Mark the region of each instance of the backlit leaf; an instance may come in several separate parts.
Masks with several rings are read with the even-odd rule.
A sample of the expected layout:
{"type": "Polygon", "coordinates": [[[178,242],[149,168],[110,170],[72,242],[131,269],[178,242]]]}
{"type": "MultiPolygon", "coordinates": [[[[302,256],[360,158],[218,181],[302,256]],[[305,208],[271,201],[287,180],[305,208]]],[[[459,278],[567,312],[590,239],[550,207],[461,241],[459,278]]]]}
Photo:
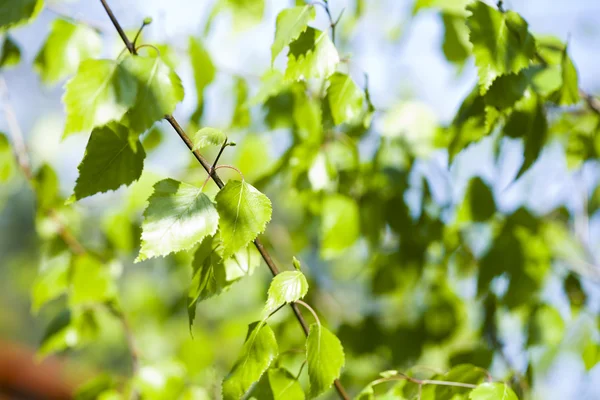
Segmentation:
{"type": "Polygon", "coordinates": [[[302,387],[296,378],[287,370],[283,368],[268,369],[268,380],[273,400],[304,400],[305,396],[302,387]]]}
{"type": "Polygon", "coordinates": [[[43,260],[38,274],[35,280],[31,291],[32,305],[31,304],[32,312],[37,313],[44,304],[67,292],[69,284],[68,274],[70,263],[70,254],[65,252],[54,257],[48,257],[43,260]]]}
{"type": "Polygon", "coordinates": [[[272,209],[270,199],[251,185],[243,181],[231,180],[218,193],[215,198],[218,212],[220,217],[219,221],[220,235],[223,246],[223,257],[227,258],[245,246],[265,230],[267,224],[271,218],[272,209]]]}
{"type": "Polygon", "coordinates": [[[337,194],[327,196],[323,204],[321,230],[321,252],[324,258],[330,258],[338,255],[351,245],[358,239],[360,231],[359,217],[360,218],[358,206],[351,198],[337,194]]]}
{"type": "Polygon", "coordinates": [[[329,104],[335,125],[339,125],[343,123],[351,123],[356,121],[362,113],[364,100],[364,93],[352,79],[348,74],[336,73],[329,77],[329,87],[327,93],[329,104]]]}
{"type": "Polygon", "coordinates": [[[290,303],[303,298],[306,294],[308,290],[308,284],[303,273],[299,271],[285,271],[276,275],[271,282],[268,292],[268,297],[265,309],[267,314],[273,311],[283,304],[290,303]]]}
{"type": "Polygon", "coordinates": [[[14,155],[7,137],[2,133],[0,133],[0,183],[8,181],[12,176],[15,170],[16,164],[15,166],[14,155]]]}
{"type": "Polygon", "coordinates": [[[225,141],[227,137],[221,130],[209,127],[205,127],[196,132],[193,137],[193,141],[194,145],[193,149],[196,150],[212,146],[221,146],[225,141]]]}
{"type": "Polygon", "coordinates": [[[564,106],[572,105],[578,103],[580,99],[579,93],[578,76],[577,71],[565,48],[562,58],[561,65],[562,84],[558,90],[550,96],[550,100],[559,105],[564,106]]]}
{"type": "Polygon", "coordinates": [[[332,333],[324,327],[315,323],[310,326],[310,330],[306,342],[306,355],[310,385],[309,393],[311,397],[315,397],[327,390],[340,375],[345,359],[343,348],[338,338],[332,333]]]}
{"type": "Polygon", "coordinates": [[[278,54],[291,42],[297,39],[300,34],[306,30],[308,22],[314,19],[316,15],[315,6],[309,5],[285,9],[278,14],[276,22],[275,38],[271,48],[271,63],[273,63],[278,54]]]}
{"type": "Polygon", "coordinates": [[[483,383],[476,388],[471,391],[469,395],[469,400],[518,400],[518,398],[510,387],[503,383],[483,383]]]}
{"type": "Polygon", "coordinates": [[[117,290],[115,281],[111,274],[110,265],[102,262],[87,253],[76,257],[73,261],[71,280],[71,289],[69,297],[70,306],[98,304],[113,300],[116,296],[117,290]]]}
{"type": "Polygon", "coordinates": [[[309,27],[294,41],[289,46],[288,60],[285,75],[286,80],[306,80],[312,78],[326,78],[333,74],[339,61],[339,56],[335,47],[327,33],[309,27]]]}
{"type": "Polygon", "coordinates": [[[216,69],[207,50],[205,48],[200,40],[192,37],[189,38],[189,54],[192,67],[196,90],[197,98],[197,106],[192,119],[197,122],[202,113],[204,102],[204,89],[213,82],[216,74],[216,69]]]}
{"type": "Polygon", "coordinates": [[[142,224],[141,249],[136,261],[142,261],[148,258],[167,255],[171,253],[188,249],[206,237],[215,234],[218,226],[219,216],[212,201],[204,194],[200,188],[170,179],[166,179],[154,184],[154,192],[148,200],[148,206],[144,213],[144,220],[142,224]]]}

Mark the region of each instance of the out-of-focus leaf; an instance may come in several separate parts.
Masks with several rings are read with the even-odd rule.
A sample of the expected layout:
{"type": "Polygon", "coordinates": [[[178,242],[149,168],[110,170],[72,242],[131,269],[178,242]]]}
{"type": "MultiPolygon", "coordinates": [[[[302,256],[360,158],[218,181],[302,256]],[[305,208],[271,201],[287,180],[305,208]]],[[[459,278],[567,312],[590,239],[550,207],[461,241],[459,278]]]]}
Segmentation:
{"type": "Polygon", "coordinates": [[[204,89],[213,82],[216,74],[216,69],[212,61],[208,52],[204,47],[200,40],[192,37],[189,38],[189,52],[193,73],[196,88],[197,100],[197,106],[192,119],[197,122],[202,114],[204,102],[204,89]]]}
{"type": "Polygon", "coordinates": [[[469,183],[463,203],[459,210],[457,219],[468,223],[473,222],[484,222],[490,219],[496,211],[496,205],[492,191],[483,181],[480,177],[474,177],[469,183]]]}
{"type": "Polygon", "coordinates": [[[220,0],[220,4],[221,8],[229,10],[231,12],[233,19],[233,26],[237,31],[247,29],[261,22],[264,12],[265,4],[264,0],[220,0]]]}
{"type": "Polygon", "coordinates": [[[197,150],[211,146],[221,146],[225,141],[227,137],[221,130],[209,127],[205,127],[196,132],[193,136],[194,150],[197,150]]]}
{"type": "Polygon", "coordinates": [[[424,9],[433,8],[443,11],[443,12],[463,17],[467,15],[466,11],[466,7],[470,0],[416,0],[413,7],[413,15],[420,11],[424,9]]]}
{"type": "Polygon", "coordinates": [[[247,337],[241,352],[235,364],[223,382],[222,394],[224,400],[236,400],[241,398],[246,394],[253,384],[259,380],[262,375],[268,368],[279,353],[277,342],[274,334],[271,328],[264,322],[256,322],[249,325],[247,337]]]}
{"type": "Polygon", "coordinates": [[[43,260],[39,271],[33,284],[31,292],[32,302],[31,307],[33,313],[37,313],[42,306],[48,302],[67,292],[68,286],[68,275],[70,263],[70,254],[65,252],[54,257],[47,257],[43,260]]]}
{"type": "Polygon", "coordinates": [[[334,45],[326,33],[309,27],[294,41],[289,46],[288,60],[285,75],[286,80],[306,80],[312,78],[326,78],[333,74],[339,61],[339,55],[334,45]]]}
{"type": "Polygon", "coordinates": [[[272,395],[273,400],[305,400],[305,395],[301,386],[297,379],[287,370],[283,368],[268,369],[268,380],[272,395]]]}
{"type": "Polygon", "coordinates": [[[579,91],[578,76],[577,71],[565,48],[562,58],[561,65],[562,84],[559,89],[550,96],[550,100],[559,105],[564,106],[572,105],[578,103],[580,99],[579,91]]]}
{"type": "Polygon", "coordinates": [[[308,95],[304,87],[300,87],[294,91],[294,101],[293,118],[298,130],[300,137],[305,141],[316,144],[321,143],[323,134],[322,111],[320,101],[308,95]]]}
{"type": "Polygon", "coordinates": [[[470,55],[471,47],[469,40],[469,33],[464,17],[446,13],[442,13],[442,19],[445,30],[445,34],[443,40],[442,49],[447,60],[457,64],[462,65],[470,55]]]}
{"type": "Polygon", "coordinates": [[[20,62],[21,58],[21,51],[19,47],[13,40],[10,35],[6,35],[4,39],[0,53],[0,68],[8,68],[12,67],[16,65],[20,62]]]}
{"type": "Polygon", "coordinates": [[[251,121],[250,112],[247,105],[248,95],[248,86],[246,81],[242,78],[236,78],[236,84],[235,88],[236,98],[236,102],[234,112],[232,118],[231,126],[235,128],[243,128],[248,127],[251,121]]]}
{"type": "Polygon", "coordinates": [[[102,44],[101,38],[97,32],[91,28],[81,24],[77,24],[61,19],[55,19],[52,26],[50,34],[35,58],[34,65],[44,83],[51,84],[56,82],[76,72],[81,62],[85,60],[95,58],[100,55],[102,44]]]}
{"type": "Polygon", "coordinates": [[[142,366],[134,380],[134,385],[141,398],[151,400],[174,399],[180,399],[185,390],[186,384],[186,379],[188,374],[183,365],[178,362],[172,361],[158,364],[142,366]]]}
{"type": "Polygon", "coordinates": [[[308,24],[316,15],[315,7],[312,5],[307,5],[302,7],[299,6],[282,10],[277,17],[276,23],[275,38],[271,48],[271,63],[273,63],[278,54],[291,42],[297,39],[307,28],[308,24]]]}
{"type": "Polygon", "coordinates": [[[535,53],[535,40],[528,30],[528,24],[520,15],[512,11],[501,12],[480,1],[475,1],[466,7],[472,14],[466,19],[470,32],[470,41],[473,46],[473,52],[478,71],[481,94],[485,94],[495,79],[500,76],[511,73],[517,73],[528,66],[535,53]]]}
{"type": "Polygon", "coordinates": [[[218,193],[215,198],[220,219],[219,220],[220,236],[223,246],[223,257],[227,258],[245,246],[265,230],[267,224],[271,218],[272,209],[270,199],[251,185],[243,181],[231,180],[218,193]]]}
{"type": "Polygon", "coordinates": [[[342,195],[336,194],[325,197],[323,204],[322,212],[321,235],[321,253],[324,258],[331,258],[337,256],[354,243],[358,239],[360,232],[360,219],[358,205],[350,198],[342,195]]]}
{"type": "Polygon", "coordinates": [[[87,145],[84,157],[78,167],[79,174],[71,200],[76,201],[95,194],[117,189],[123,185],[128,185],[141,177],[144,161],[146,154],[139,140],[137,140],[132,148],[129,141],[129,130],[124,126],[117,124],[111,124],[93,130],[87,145]]]}
{"type": "Polygon", "coordinates": [[[37,354],[41,357],[62,351],[68,348],[76,348],[84,345],[94,340],[97,336],[99,328],[94,312],[90,309],[72,312],[65,310],[57,315],[49,324],[45,331],[37,354]]]}
{"type": "Polygon", "coordinates": [[[7,182],[11,178],[14,173],[16,165],[15,166],[14,156],[9,143],[8,138],[4,134],[0,132],[0,182],[7,182]]]}
{"type": "Polygon", "coordinates": [[[352,79],[348,74],[336,73],[329,77],[329,87],[327,93],[329,104],[335,125],[339,125],[343,123],[353,123],[362,114],[365,98],[364,93],[352,79]]]}
{"type": "Polygon", "coordinates": [[[483,383],[476,388],[471,391],[469,395],[469,400],[518,400],[517,396],[509,386],[503,383],[483,383]]]}
{"type": "Polygon", "coordinates": [[[42,9],[44,5],[44,0],[0,0],[0,32],[4,31],[17,25],[25,23],[35,18],[42,9]]]}
{"type": "Polygon", "coordinates": [[[565,324],[558,310],[552,307],[547,305],[537,308],[529,322],[528,343],[530,345],[539,345],[552,347],[558,345],[563,339],[565,331],[565,324]]]}
{"type": "Polygon", "coordinates": [[[212,201],[204,194],[200,188],[170,179],[166,179],[154,184],[154,192],[148,200],[149,204],[144,213],[144,221],[142,225],[141,248],[136,261],[142,261],[148,258],[167,255],[173,252],[189,249],[204,238],[215,234],[218,226],[219,216],[212,201]]]}
{"type": "MultiPolygon", "coordinates": [[[[436,376],[436,378],[434,379],[449,382],[455,382],[467,384],[479,384],[483,382],[487,376],[486,371],[481,368],[468,364],[463,364],[454,367],[447,373],[441,376],[436,376]]],[[[452,400],[457,396],[464,395],[470,391],[470,389],[462,387],[440,385],[435,388],[435,400],[452,400]]]]}
{"type": "Polygon", "coordinates": [[[434,136],[437,128],[437,117],[429,107],[422,103],[410,101],[399,104],[386,112],[383,120],[382,135],[389,138],[398,138],[408,145],[417,156],[426,156],[432,151],[433,147],[434,136]]]}
{"type": "Polygon", "coordinates": [[[345,362],[345,357],[342,345],[337,337],[323,326],[316,324],[312,324],[306,342],[306,355],[310,385],[309,392],[311,397],[315,397],[327,390],[340,375],[343,366],[345,362]]]}

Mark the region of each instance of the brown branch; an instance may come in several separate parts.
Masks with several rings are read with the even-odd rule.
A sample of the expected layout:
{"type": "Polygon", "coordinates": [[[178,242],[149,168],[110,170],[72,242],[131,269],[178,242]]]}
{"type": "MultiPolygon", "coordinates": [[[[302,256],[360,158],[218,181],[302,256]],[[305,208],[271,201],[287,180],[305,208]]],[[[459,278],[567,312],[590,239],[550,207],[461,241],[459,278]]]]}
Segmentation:
{"type": "MultiPolygon", "coordinates": [[[[177,121],[172,115],[167,115],[163,118],[169,123],[189,149],[197,160],[215,183],[220,189],[224,187],[224,183],[217,173],[212,169],[212,165],[203,157],[199,151],[193,149],[193,143],[177,121]]],[[[136,54],[135,49],[125,33],[105,0],[100,0],[104,8],[124,43],[131,54],[136,54]]],[[[280,271],[258,237],[256,238],[253,243],[261,255],[274,277],[280,271]]],[[[290,305],[306,336],[309,334],[309,328],[301,312],[296,304],[292,303],[290,305]]],[[[350,400],[346,392],[339,379],[335,379],[334,385],[340,397],[344,400],[350,400]]]]}
{"type": "MultiPolygon", "coordinates": [[[[12,140],[17,163],[34,191],[36,190],[35,179],[32,172],[28,151],[23,134],[10,101],[8,88],[4,79],[0,76],[0,92],[3,98],[2,105],[9,127],[8,132],[12,140]]],[[[72,233],[68,227],[62,220],[60,216],[54,208],[50,208],[44,211],[48,217],[52,219],[58,228],[57,233],[58,235],[68,247],[70,252],[76,255],[93,254],[85,248],[72,233]]],[[[111,308],[112,313],[120,320],[122,325],[126,339],[132,363],[132,374],[136,375],[139,368],[139,358],[132,331],[128,322],[122,311],[111,308]]]]}

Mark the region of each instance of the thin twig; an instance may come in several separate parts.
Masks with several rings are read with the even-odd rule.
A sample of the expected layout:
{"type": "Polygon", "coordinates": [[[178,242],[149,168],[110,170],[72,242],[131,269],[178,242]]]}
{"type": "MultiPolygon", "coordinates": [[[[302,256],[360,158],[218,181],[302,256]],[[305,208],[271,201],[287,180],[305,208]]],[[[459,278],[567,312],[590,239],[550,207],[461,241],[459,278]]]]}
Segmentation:
{"type": "Polygon", "coordinates": [[[228,139],[226,138],[221,147],[211,167],[211,171],[214,173],[215,170],[219,160],[225,148],[227,147],[228,143],[228,139]]]}
{"type": "MultiPolygon", "coordinates": [[[[216,172],[211,173],[211,165],[202,155],[198,150],[194,150],[193,143],[177,121],[172,115],[165,115],[164,119],[169,123],[189,149],[197,160],[215,183],[220,189],[224,187],[224,183],[216,172]]],[[[135,49],[124,32],[105,0],[100,0],[113,24],[130,52],[135,55],[135,49]]],[[[274,277],[280,271],[258,237],[253,242],[274,277]]],[[[289,303],[292,309],[305,334],[308,335],[309,328],[301,312],[295,303],[289,303]]],[[[350,399],[340,381],[336,378],[334,385],[340,397],[345,400],[350,399]]]]}
{"type": "Polygon", "coordinates": [[[301,300],[296,300],[295,303],[299,304],[306,308],[306,309],[310,311],[319,327],[321,326],[321,323],[319,318],[317,314],[313,308],[303,301],[301,300]]]}

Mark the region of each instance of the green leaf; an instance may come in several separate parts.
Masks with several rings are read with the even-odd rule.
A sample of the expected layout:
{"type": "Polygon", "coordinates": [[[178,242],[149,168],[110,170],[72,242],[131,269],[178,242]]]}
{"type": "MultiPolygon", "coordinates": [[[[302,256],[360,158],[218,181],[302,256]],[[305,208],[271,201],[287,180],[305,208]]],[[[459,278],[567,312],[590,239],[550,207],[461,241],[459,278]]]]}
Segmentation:
{"type": "Polygon", "coordinates": [[[192,326],[194,321],[197,303],[204,300],[219,294],[224,286],[225,278],[223,264],[219,265],[218,255],[215,254],[215,250],[213,246],[213,237],[209,236],[204,239],[194,254],[194,258],[192,263],[193,273],[192,281],[188,295],[188,307],[189,325],[192,326]]]}
{"type": "Polygon", "coordinates": [[[323,204],[322,212],[321,235],[321,252],[324,258],[331,258],[337,256],[354,243],[358,239],[360,232],[360,216],[358,207],[355,201],[350,198],[343,195],[335,194],[326,197],[323,204]]]}
{"type": "Polygon", "coordinates": [[[470,55],[472,49],[469,40],[469,33],[464,17],[445,13],[443,13],[442,16],[445,32],[443,39],[442,49],[445,56],[448,61],[461,65],[465,62],[470,55]]]}
{"type": "Polygon", "coordinates": [[[501,383],[483,383],[473,390],[469,395],[469,400],[519,400],[515,394],[510,387],[505,384],[501,383]]]}
{"type": "Polygon", "coordinates": [[[510,137],[522,137],[524,142],[524,161],[517,175],[517,178],[527,171],[538,158],[547,139],[548,127],[545,108],[541,99],[532,93],[526,93],[525,97],[515,105],[514,110],[510,115],[503,130],[503,134],[510,137]]]}
{"type": "Polygon", "coordinates": [[[475,177],[470,180],[463,203],[458,212],[457,220],[467,223],[476,222],[484,222],[490,219],[496,211],[496,205],[493,193],[480,177],[475,177]]]}
{"type": "Polygon", "coordinates": [[[251,275],[259,264],[262,258],[253,244],[248,244],[247,246],[239,250],[229,257],[223,257],[223,252],[224,248],[221,246],[218,247],[218,252],[221,258],[225,271],[226,282],[233,282],[245,276],[251,275]]]}
{"type": "Polygon", "coordinates": [[[285,75],[286,80],[306,80],[312,78],[326,78],[333,74],[339,61],[339,55],[334,45],[326,33],[309,27],[294,41],[289,46],[288,60],[285,75]]]}
{"type": "Polygon", "coordinates": [[[572,61],[567,52],[567,48],[566,47],[562,54],[561,68],[562,84],[559,89],[550,96],[550,101],[562,106],[567,106],[576,104],[580,101],[579,91],[578,76],[577,71],[572,61]]]}
{"type": "Polygon", "coordinates": [[[70,263],[70,253],[64,252],[54,257],[47,257],[43,260],[39,271],[33,284],[31,292],[32,301],[31,308],[33,313],[37,313],[42,306],[48,302],[66,293],[69,285],[68,275],[70,263]]]}
{"type": "Polygon", "coordinates": [[[251,185],[243,181],[231,180],[218,193],[215,198],[220,219],[219,220],[220,235],[223,245],[223,257],[227,258],[245,246],[265,230],[267,224],[271,218],[272,209],[270,199],[251,185]]]}
{"type": "Polygon", "coordinates": [[[401,138],[417,156],[425,157],[430,154],[433,149],[433,141],[437,126],[437,119],[436,115],[429,106],[421,102],[415,101],[409,101],[407,102],[402,102],[388,110],[383,118],[383,125],[381,135],[390,138],[401,138]]]}
{"type": "Polygon", "coordinates": [[[9,28],[13,27],[20,24],[28,22],[37,16],[44,6],[44,0],[0,0],[0,31],[4,31],[9,28]]]}
{"type": "Polygon", "coordinates": [[[298,129],[298,132],[303,141],[319,144],[322,142],[323,125],[322,118],[322,112],[321,101],[307,94],[305,87],[302,86],[294,91],[294,102],[293,115],[294,121],[298,129]]]}
{"type": "Polygon", "coordinates": [[[88,60],[81,63],[76,75],[66,84],[63,100],[66,113],[66,122],[64,136],[74,133],[83,132],[87,133],[96,127],[121,119],[130,107],[135,104],[137,89],[137,82],[120,63],[109,60],[88,60]]]}
{"type": "Polygon", "coordinates": [[[142,261],[148,258],[167,255],[173,252],[189,249],[204,238],[215,234],[218,226],[219,216],[212,201],[199,188],[171,179],[166,179],[154,184],[154,192],[148,200],[149,204],[144,213],[144,220],[142,225],[141,248],[136,262],[142,261]]]}
{"type": "Polygon", "coordinates": [[[271,282],[268,292],[268,297],[265,309],[265,313],[268,314],[282,305],[296,301],[303,298],[306,294],[308,290],[308,284],[303,273],[299,271],[285,271],[276,275],[271,282]]]}
{"type": "MultiPolygon", "coordinates": [[[[437,380],[477,385],[484,381],[487,376],[486,370],[482,369],[470,364],[462,364],[455,366],[447,373],[441,376],[434,378],[437,380]]],[[[456,398],[456,396],[463,395],[470,391],[470,389],[462,387],[440,385],[435,388],[435,400],[451,400],[456,398]]]]}
{"type": "Polygon", "coordinates": [[[301,386],[297,379],[287,370],[283,368],[268,369],[268,379],[272,394],[273,400],[304,400],[305,396],[301,386]]]}
{"type": "Polygon", "coordinates": [[[236,128],[244,128],[249,126],[251,120],[250,113],[249,109],[247,105],[248,95],[248,86],[246,81],[242,78],[237,77],[235,85],[236,101],[234,112],[232,118],[231,127],[236,128]]]}
{"type": "Polygon", "coordinates": [[[6,35],[3,42],[2,47],[0,54],[0,68],[8,68],[12,67],[16,65],[20,62],[21,58],[21,53],[20,49],[16,43],[12,39],[10,35],[6,35]]]}
{"type": "Polygon", "coordinates": [[[340,375],[345,359],[343,348],[338,338],[332,333],[324,327],[315,323],[310,326],[310,330],[306,342],[306,355],[310,385],[309,392],[310,397],[315,397],[327,390],[340,375]]]}
{"type": "Polygon", "coordinates": [[[71,200],[76,201],[95,194],[117,189],[123,185],[128,185],[137,180],[141,175],[146,154],[138,139],[133,150],[129,142],[129,131],[126,127],[116,124],[112,124],[93,130],[87,145],[84,157],[78,167],[79,173],[71,200]]]}
{"type": "Polygon", "coordinates": [[[205,48],[200,40],[192,37],[189,38],[189,54],[192,67],[196,90],[197,98],[197,105],[196,110],[194,113],[193,120],[197,122],[202,114],[204,99],[204,89],[214,81],[216,73],[216,69],[212,61],[208,52],[205,48]]]}
{"type": "Polygon", "coordinates": [[[315,7],[311,5],[306,5],[285,9],[278,14],[276,22],[275,38],[271,48],[271,62],[272,64],[281,51],[293,41],[297,39],[307,28],[308,22],[314,19],[316,15],[315,7]]]}
{"type": "Polygon", "coordinates": [[[70,306],[97,304],[107,302],[116,298],[117,290],[115,282],[110,270],[110,264],[105,264],[89,254],[85,254],[76,257],[73,262],[71,281],[71,289],[69,299],[70,306]]]}
{"type": "Polygon", "coordinates": [[[184,90],[180,79],[175,72],[164,63],[160,57],[129,56],[121,63],[136,79],[138,83],[138,89],[134,105],[127,112],[123,119],[123,123],[128,126],[136,133],[141,133],[150,128],[154,123],[175,110],[176,106],[184,98],[184,90]]]}
{"type": "Polygon", "coordinates": [[[7,182],[11,178],[15,171],[16,167],[14,159],[14,155],[7,137],[2,133],[0,131],[0,182],[7,182]]]}
{"type": "Polygon", "coordinates": [[[329,87],[327,93],[330,108],[335,125],[339,125],[343,123],[353,123],[361,116],[365,99],[364,93],[352,79],[349,75],[337,72],[329,77],[329,87]]]}
{"type": "Polygon", "coordinates": [[[49,84],[55,83],[60,80],[76,72],[81,62],[85,60],[95,58],[99,56],[102,48],[102,39],[96,31],[82,24],[77,24],[61,19],[55,19],[52,25],[51,31],[45,42],[35,58],[34,66],[44,83],[49,84]]]}
{"type": "Polygon", "coordinates": [[[236,30],[240,31],[253,26],[261,22],[263,17],[265,5],[264,0],[221,0],[221,5],[231,11],[233,18],[233,25],[236,30]]]}
{"type": "Polygon", "coordinates": [[[237,360],[234,366],[223,382],[222,394],[224,400],[237,400],[243,397],[255,382],[257,382],[278,355],[279,351],[273,330],[263,321],[250,324],[248,330],[248,334],[240,355],[237,360]]]}
{"type": "Polygon", "coordinates": [[[444,13],[448,13],[459,16],[466,16],[466,6],[469,2],[469,0],[416,0],[413,9],[413,15],[423,9],[432,8],[438,9],[444,13]]]}
{"type": "Polygon", "coordinates": [[[68,348],[76,348],[84,345],[90,342],[97,337],[99,328],[94,311],[90,309],[72,311],[65,310],[57,315],[49,324],[44,333],[37,355],[42,357],[52,353],[59,352],[68,348]]]}
{"type": "Polygon", "coordinates": [[[37,203],[37,207],[41,210],[47,210],[63,204],[65,200],[60,196],[59,183],[58,177],[56,172],[49,164],[43,164],[38,170],[35,175],[34,184],[37,203]]]}
{"type": "Polygon", "coordinates": [[[193,150],[197,150],[215,145],[216,146],[220,146],[226,141],[227,137],[221,130],[209,127],[205,127],[196,132],[193,137],[193,141],[194,145],[193,150]]]}
{"type": "Polygon", "coordinates": [[[505,109],[513,106],[524,94],[528,86],[528,79],[525,70],[517,74],[510,74],[501,76],[494,80],[491,86],[484,97],[486,104],[497,108],[498,109],[505,109]]]}
{"type": "Polygon", "coordinates": [[[545,97],[558,90],[562,84],[562,74],[560,66],[555,65],[551,66],[542,66],[536,65],[525,69],[527,70],[522,71],[526,76],[533,90],[538,94],[545,97]]]}
{"type": "Polygon", "coordinates": [[[491,7],[480,1],[476,1],[468,5],[467,9],[473,14],[466,19],[470,32],[470,41],[473,46],[473,52],[478,70],[480,89],[480,94],[485,94],[495,79],[499,76],[510,73],[517,73],[528,66],[535,53],[535,40],[528,30],[528,24],[520,15],[512,11],[502,12],[491,7]]]}

